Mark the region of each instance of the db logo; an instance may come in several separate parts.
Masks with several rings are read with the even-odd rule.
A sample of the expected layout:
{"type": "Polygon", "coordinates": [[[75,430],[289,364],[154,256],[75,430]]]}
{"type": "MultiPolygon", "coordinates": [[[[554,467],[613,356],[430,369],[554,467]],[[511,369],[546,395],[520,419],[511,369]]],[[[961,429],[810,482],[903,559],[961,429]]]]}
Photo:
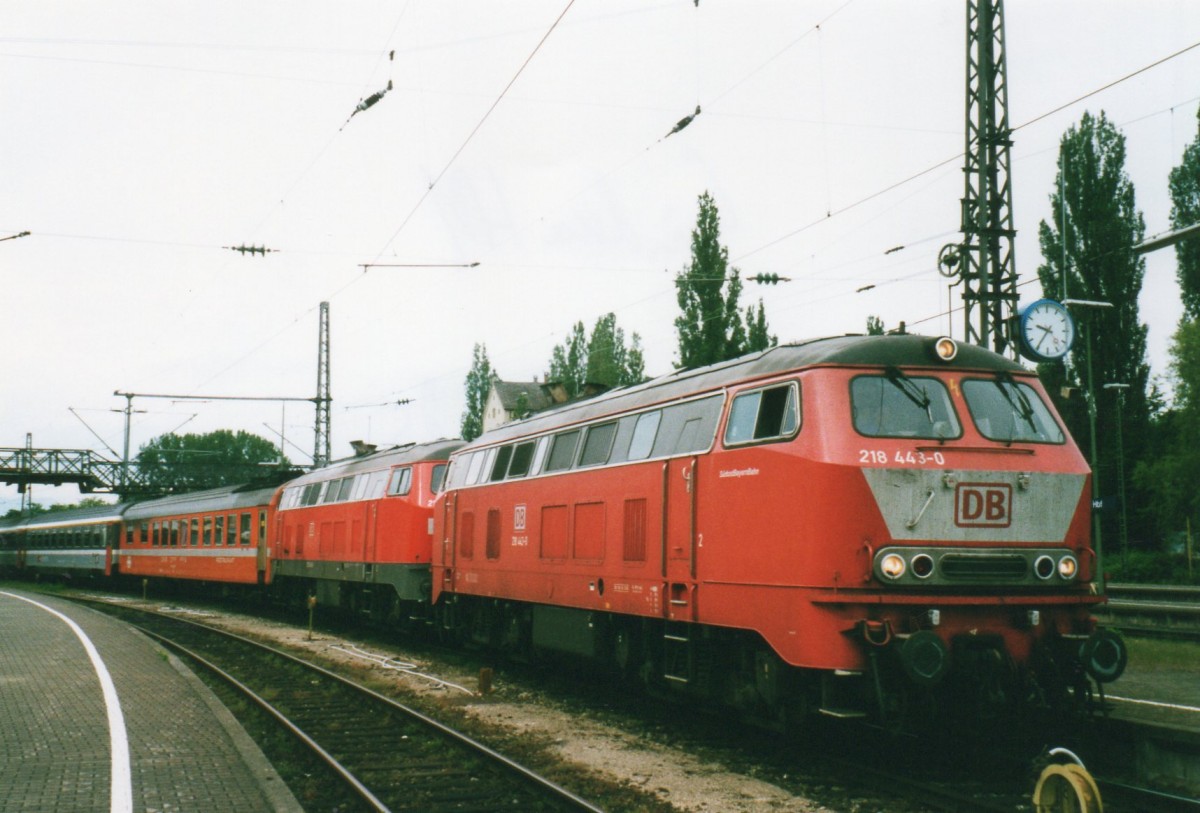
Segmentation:
{"type": "Polygon", "coordinates": [[[984,527],[1005,528],[1011,525],[1012,486],[1006,484],[962,483],[956,487],[955,498],[955,525],[962,527],[984,527]]]}

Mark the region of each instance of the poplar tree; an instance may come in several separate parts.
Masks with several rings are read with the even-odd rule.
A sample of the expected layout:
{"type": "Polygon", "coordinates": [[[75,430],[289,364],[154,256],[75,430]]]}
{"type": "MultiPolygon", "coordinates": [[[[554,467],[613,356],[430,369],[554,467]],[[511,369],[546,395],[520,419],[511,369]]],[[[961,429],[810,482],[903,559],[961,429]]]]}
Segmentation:
{"type": "Polygon", "coordinates": [[[465,380],[466,407],[461,418],[461,435],[464,440],[470,441],[482,434],[484,411],[492,384],[497,378],[488,358],[485,344],[475,344],[473,351],[473,362],[465,380]]]}
{"type": "Polygon", "coordinates": [[[738,302],[742,289],[742,283],[738,269],[729,265],[728,249],[720,243],[720,221],[718,209],[710,194],[706,192],[699,196],[696,228],[692,231],[691,262],[676,275],[677,301],[681,312],[675,321],[678,340],[678,366],[684,368],[700,367],[735,357],[753,349],[763,349],[776,341],[769,333],[761,303],[756,314],[748,314],[745,322],[738,302]],[[751,321],[753,347],[747,329],[747,321],[751,321]]]}
{"type": "MultiPolygon", "coordinates": [[[[1197,112],[1197,136],[1185,150],[1180,164],[1172,170],[1169,176],[1169,188],[1173,206],[1170,215],[1172,228],[1177,230],[1200,223],[1200,108],[1197,112]]],[[[1175,244],[1177,263],[1177,276],[1180,286],[1185,319],[1193,320],[1200,319],[1200,238],[1194,237],[1175,244]]]]}
{"type": "Polygon", "coordinates": [[[1098,117],[1088,113],[1061,137],[1057,176],[1050,198],[1053,220],[1040,222],[1039,233],[1042,261],[1037,273],[1046,296],[1109,303],[1111,307],[1071,307],[1078,331],[1073,348],[1065,363],[1043,364],[1040,370],[1050,392],[1057,397],[1064,387],[1080,395],[1059,404],[1074,436],[1090,455],[1086,394],[1090,390],[1096,399],[1096,424],[1098,443],[1097,461],[1104,497],[1118,494],[1117,431],[1122,432],[1126,474],[1132,471],[1145,440],[1151,409],[1146,343],[1147,326],[1139,321],[1138,299],[1144,276],[1144,261],[1131,250],[1145,236],[1144,220],[1136,205],[1133,185],[1125,170],[1125,138],[1102,112],[1098,117]],[[1108,383],[1129,385],[1124,392],[1103,387],[1108,383]],[[1117,397],[1125,398],[1119,410],[1117,397]],[[1118,428],[1118,413],[1124,420],[1118,428]]]}

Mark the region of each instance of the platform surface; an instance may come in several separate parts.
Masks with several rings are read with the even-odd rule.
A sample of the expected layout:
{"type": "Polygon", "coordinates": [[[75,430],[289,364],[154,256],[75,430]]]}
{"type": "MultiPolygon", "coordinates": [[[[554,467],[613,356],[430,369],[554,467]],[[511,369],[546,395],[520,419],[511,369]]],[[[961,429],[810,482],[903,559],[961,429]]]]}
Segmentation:
{"type": "Polygon", "coordinates": [[[247,734],[199,679],[152,641],[118,621],[84,607],[33,592],[0,588],[0,813],[72,813],[82,811],[157,813],[196,811],[299,811],[299,804],[247,734]]]}

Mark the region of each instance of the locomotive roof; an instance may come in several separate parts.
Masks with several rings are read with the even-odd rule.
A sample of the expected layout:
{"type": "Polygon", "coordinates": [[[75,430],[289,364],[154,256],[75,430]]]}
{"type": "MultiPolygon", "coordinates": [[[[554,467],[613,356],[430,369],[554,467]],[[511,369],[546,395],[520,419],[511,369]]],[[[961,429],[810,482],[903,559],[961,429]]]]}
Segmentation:
{"type": "Polygon", "coordinates": [[[129,506],[129,502],[111,505],[94,506],[50,512],[22,520],[19,525],[25,529],[42,528],[119,521],[129,506]]]}
{"type": "Polygon", "coordinates": [[[613,390],[592,398],[573,402],[500,427],[480,437],[472,446],[500,442],[605,415],[669,402],[717,390],[734,384],[817,366],[930,368],[994,372],[1029,373],[1021,365],[987,349],[959,342],[957,355],[952,362],[940,361],[932,350],[937,338],[910,334],[900,335],[851,335],[814,339],[771,348],[705,367],[677,371],[634,386],[613,390]]]}
{"type": "Polygon", "coordinates": [[[289,486],[298,485],[321,481],[362,471],[376,471],[398,465],[445,460],[449,458],[450,454],[463,445],[463,441],[456,439],[440,439],[435,441],[397,446],[363,455],[337,461],[326,467],[309,472],[289,482],[289,486]]]}
{"type": "Polygon", "coordinates": [[[139,502],[129,507],[125,512],[126,521],[165,515],[186,514],[207,511],[218,511],[267,504],[277,489],[277,485],[268,486],[250,485],[227,486],[203,491],[172,495],[156,499],[139,502]]]}

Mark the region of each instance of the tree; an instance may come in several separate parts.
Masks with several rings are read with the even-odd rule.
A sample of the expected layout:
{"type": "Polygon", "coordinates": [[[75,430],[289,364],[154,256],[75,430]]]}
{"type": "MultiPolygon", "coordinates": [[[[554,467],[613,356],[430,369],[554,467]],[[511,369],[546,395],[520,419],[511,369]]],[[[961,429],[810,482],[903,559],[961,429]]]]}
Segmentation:
{"type": "Polygon", "coordinates": [[[191,491],[244,483],[260,479],[264,476],[264,466],[291,467],[286,458],[281,459],[279,448],[266,439],[244,431],[218,430],[210,433],[177,435],[170,433],[157,437],[141,447],[136,459],[141,478],[150,489],[166,491],[191,491]]]}
{"type": "Polygon", "coordinates": [[[756,306],[747,307],[745,322],[747,326],[746,352],[752,352],[764,350],[777,344],[777,337],[769,333],[763,302],[760,298],[756,306]]]}
{"type": "MultiPolygon", "coordinates": [[[[1172,201],[1171,224],[1173,229],[1180,229],[1200,223],[1200,108],[1197,112],[1198,129],[1197,136],[1185,150],[1180,164],[1172,170],[1169,176],[1169,188],[1172,201]]],[[[1200,319],[1200,239],[1192,238],[1176,243],[1177,273],[1186,319],[1200,319]]]]}
{"type": "Polygon", "coordinates": [[[587,379],[588,351],[588,343],[584,323],[580,321],[573,326],[563,343],[554,347],[551,358],[546,380],[561,383],[569,397],[574,397],[582,391],[587,379]]]}
{"type": "Polygon", "coordinates": [[[880,317],[873,315],[868,315],[866,323],[866,327],[867,335],[885,335],[884,323],[880,317]]]}
{"type": "MultiPolygon", "coordinates": [[[[1125,471],[1132,471],[1144,446],[1150,417],[1149,366],[1146,360],[1146,325],[1140,323],[1137,303],[1144,275],[1144,261],[1131,251],[1143,238],[1145,229],[1141,213],[1137,210],[1133,185],[1125,171],[1125,138],[1102,112],[1098,118],[1086,112],[1077,126],[1071,127],[1061,139],[1056,183],[1050,198],[1054,222],[1042,221],[1038,229],[1043,261],[1037,272],[1044,292],[1049,296],[1110,303],[1112,307],[1081,307],[1071,309],[1080,333],[1065,364],[1041,364],[1044,382],[1055,397],[1066,387],[1078,393],[1095,392],[1097,438],[1114,439],[1120,430],[1126,458],[1125,471]],[[1105,383],[1128,384],[1121,410],[1117,408],[1118,391],[1103,389],[1105,383]],[[1124,419],[1118,428],[1118,411],[1124,419]]],[[[1117,494],[1117,443],[1098,443],[1096,464],[1104,496],[1117,494]]],[[[1087,406],[1083,396],[1058,403],[1075,438],[1089,438],[1087,406]]]]}
{"type": "Polygon", "coordinates": [[[589,383],[609,388],[639,383],[644,380],[644,360],[638,333],[632,334],[630,343],[626,345],[624,331],[617,324],[615,314],[609,312],[598,319],[590,335],[586,334],[583,323],[577,321],[562,344],[553,349],[546,380],[561,383],[570,398],[580,394],[589,383]]]}
{"type": "MultiPolygon", "coordinates": [[[[692,232],[691,263],[676,275],[677,299],[681,312],[675,321],[679,345],[678,366],[685,368],[700,367],[738,356],[747,351],[749,337],[738,303],[742,288],[739,270],[728,265],[728,249],[720,244],[720,220],[716,204],[707,191],[698,198],[699,208],[696,227],[692,232]]],[[[753,321],[755,347],[774,344],[774,337],[770,336],[760,300],[758,314],[753,317],[747,312],[748,321],[753,321]]]]}
{"type": "Polygon", "coordinates": [[[498,377],[490,364],[484,344],[475,344],[473,351],[473,362],[465,380],[466,408],[463,413],[461,421],[461,435],[464,440],[470,441],[482,434],[484,410],[492,384],[498,377]]]}

